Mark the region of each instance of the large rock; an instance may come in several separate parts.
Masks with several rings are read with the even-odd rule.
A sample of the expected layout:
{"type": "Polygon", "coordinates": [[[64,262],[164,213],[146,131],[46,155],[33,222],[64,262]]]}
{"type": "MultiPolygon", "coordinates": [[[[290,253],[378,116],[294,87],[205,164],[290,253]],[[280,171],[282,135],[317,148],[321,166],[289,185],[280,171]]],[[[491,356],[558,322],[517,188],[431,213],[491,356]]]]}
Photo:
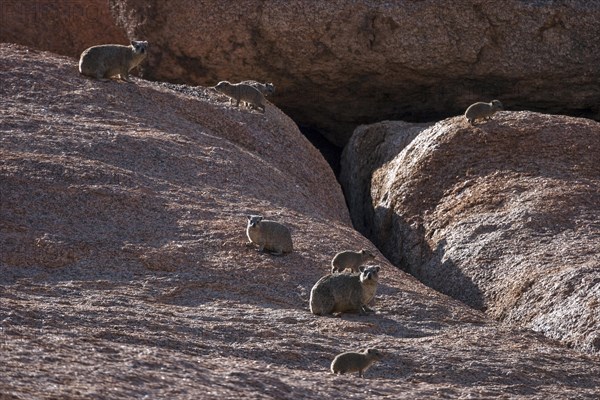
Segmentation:
{"type": "Polygon", "coordinates": [[[0,335],[0,393],[2,398],[159,398],[275,398],[280,399],[369,398],[467,398],[530,397],[598,398],[599,359],[558,345],[532,332],[499,327],[481,313],[428,288],[392,266],[378,253],[377,264],[383,267],[374,316],[314,317],[307,308],[311,286],[329,270],[329,261],[339,249],[366,247],[376,252],[372,244],[352,228],[339,186],[325,161],[281,111],[269,104],[265,114],[236,109],[213,90],[152,83],[134,78],[135,84],[100,82],[80,76],[75,69],[76,60],[14,46],[0,45],[0,335]],[[281,258],[258,253],[245,246],[245,214],[257,211],[290,225],[296,251],[281,258]],[[376,345],[386,351],[386,359],[368,371],[369,384],[357,383],[355,376],[332,377],[327,368],[337,353],[376,345]]]}
{"type": "Polygon", "coordinates": [[[590,120],[525,112],[502,112],[491,121],[472,128],[463,117],[452,118],[430,126],[388,122],[358,128],[343,153],[341,176],[355,226],[370,238],[390,260],[430,286],[506,322],[531,328],[578,348],[593,351],[600,351],[600,255],[598,251],[600,236],[600,124],[590,120]]]}
{"type": "Polygon", "coordinates": [[[344,145],[357,124],[393,119],[429,121],[462,113],[471,102],[499,98],[514,110],[524,108],[555,113],[569,113],[600,118],[600,71],[597,67],[600,56],[600,3],[596,1],[546,2],[503,1],[437,1],[312,1],[243,0],[233,4],[219,0],[194,1],[186,0],[111,0],[115,12],[130,36],[149,40],[153,47],[145,70],[149,78],[190,84],[213,85],[222,80],[240,81],[248,78],[275,82],[278,90],[273,101],[299,123],[319,127],[335,144],[344,145]]]}
{"type": "Polygon", "coordinates": [[[108,0],[38,0],[32,1],[10,0],[3,0],[0,4],[0,42],[15,43],[74,57],[79,57],[82,51],[91,46],[106,43],[129,44],[128,40],[123,29],[117,25],[110,10],[108,0]]]}

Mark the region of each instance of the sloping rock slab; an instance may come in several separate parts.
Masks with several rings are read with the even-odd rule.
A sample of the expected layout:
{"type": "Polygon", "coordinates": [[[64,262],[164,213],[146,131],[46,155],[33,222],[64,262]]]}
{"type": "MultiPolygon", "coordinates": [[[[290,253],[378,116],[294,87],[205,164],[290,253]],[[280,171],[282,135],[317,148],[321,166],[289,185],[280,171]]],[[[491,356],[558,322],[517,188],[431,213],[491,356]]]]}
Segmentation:
{"type": "Polygon", "coordinates": [[[390,265],[369,242],[352,228],[341,190],[325,161],[286,115],[268,103],[265,114],[231,106],[226,98],[209,89],[152,83],[134,78],[135,84],[93,81],[76,73],[76,59],[0,44],[0,397],[17,399],[126,398],[186,399],[213,398],[229,399],[418,398],[476,397],[481,398],[598,398],[599,358],[567,349],[533,332],[500,327],[477,311],[432,290],[390,265]],[[377,254],[376,264],[383,266],[375,310],[370,316],[317,317],[308,312],[308,294],[312,285],[329,270],[330,260],[339,249],[366,247],[377,254]],[[283,257],[274,257],[245,246],[245,214],[257,212],[290,226],[296,251],[283,257]],[[360,380],[354,375],[332,376],[327,368],[336,354],[369,346],[382,348],[388,355],[360,380]]]}

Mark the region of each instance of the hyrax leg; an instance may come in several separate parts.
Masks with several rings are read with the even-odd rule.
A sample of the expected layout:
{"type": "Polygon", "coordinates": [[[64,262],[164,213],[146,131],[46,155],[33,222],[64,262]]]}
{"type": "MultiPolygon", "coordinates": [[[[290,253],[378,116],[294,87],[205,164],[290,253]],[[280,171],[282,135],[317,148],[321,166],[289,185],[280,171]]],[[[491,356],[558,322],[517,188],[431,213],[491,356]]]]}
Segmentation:
{"type": "Polygon", "coordinates": [[[277,249],[271,252],[271,254],[275,256],[283,256],[283,251],[281,249],[277,249]]]}
{"type": "Polygon", "coordinates": [[[124,70],[123,68],[119,74],[121,79],[122,80],[129,83],[133,83],[129,78],[129,72],[126,67],[124,70]]]}
{"type": "Polygon", "coordinates": [[[366,305],[362,305],[360,309],[359,315],[365,315],[370,312],[374,312],[373,310],[366,305]]]}
{"type": "Polygon", "coordinates": [[[266,252],[272,255],[277,256],[283,256],[284,254],[282,250],[282,249],[265,250],[265,244],[259,244],[258,252],[266,252]]]}

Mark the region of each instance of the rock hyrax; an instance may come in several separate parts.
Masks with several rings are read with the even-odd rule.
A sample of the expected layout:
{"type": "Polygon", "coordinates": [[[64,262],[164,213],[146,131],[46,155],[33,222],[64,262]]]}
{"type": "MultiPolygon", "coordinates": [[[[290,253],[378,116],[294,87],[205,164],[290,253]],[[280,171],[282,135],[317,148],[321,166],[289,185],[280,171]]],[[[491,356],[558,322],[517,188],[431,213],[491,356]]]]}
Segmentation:
{"type": "Polygon", "coordinates": [[[220,81],[215,87],[216,90],[224,94],[232,99],[236,100],[236,106],[239,107],[241,101],[249,104],[257,108],[262,109],[263,113],[265,112],[266,102],[262,93],[257,89],[247,84],[240,83],[236,84],[233,84],[227,81],[220,81]]]}
{"type": "Polygon", "coordinates": [[[369,267],[359,267],[360,274],[343,274],[327,275],[323,277],[313,286],[310,296],[310,309],[313,314],[320,315],[324,315],[333,313],[356,312],[363,315],[368,311],[372,311],[367,306],[373,299],[376,292],[380,267],[376,266],[369,267]]]}
{"type": "Polygon", "coordinates": [[[110,44],[94,46],[87,49],[81,54],[79,64],[79,70],[81,74],[97,78],[103,80],[119,75],[122,80],[129,82],[129,72],[143,61],[147,55],[148,41],[132,41],[130,46],[126,46],[114,44],[110,44]]]}
{"type": "Polygon", "coordinates": [[[358,252],[348,250],[336,254],[331,263],[332,267],[331,273],[341,272],[348,268],[355,272],[359,272],[359,268],[365,261],[372,260],[376,257],[367,250],[363,249],[358,252]]]}
{"type": "Polygon", "coordinates": [[[262,252],[266,250],[271,251],[273,255],[282,255],[293,251],[293,247],[291,233],[287,227],[277,222],[268,220],[264,220],[262,216],[256,215],[251,215],[247,217],[248,221],[246,233],[251,243],[258,244],[259,248],[258,250],[262,252]]]}
{"type": "Polygon", "coordinates": [[[489,103],[479,102],[475,103],[468,107],[465,113],[465,116],[469,123],[474,124],[476,120],[481,119],[490,119],[495,112],[503,110],[503,104],[498,100],[494,100],[489,103]]]}
{"type": "Polygon", "coordinates": [[[384,355],[381,351],[373,348],[363,350],[362,352],[347,352],[337,355],[331,363],[331,372],[334,374],[342,374],[350,372],[357,372],[362,379],[364,373],[373,363],[382,359],[384,355]]]}

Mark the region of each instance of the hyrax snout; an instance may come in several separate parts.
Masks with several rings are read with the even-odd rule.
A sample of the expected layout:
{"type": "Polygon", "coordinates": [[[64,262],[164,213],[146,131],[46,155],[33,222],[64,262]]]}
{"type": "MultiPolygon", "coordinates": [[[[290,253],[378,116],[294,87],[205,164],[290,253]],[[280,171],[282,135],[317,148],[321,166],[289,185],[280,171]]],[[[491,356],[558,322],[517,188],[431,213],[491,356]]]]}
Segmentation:
{"type": "Polygon", "coordinates": [[[340,272],[344,271],[346,269],[350,269],[354,272],[359,272],[359,267],[364,263],[375,258],[373,254],[366,250],[364,249],[357,252],[349,250],[340,252],[336,254],[331,263],[332,267],[331,273],[340,272]]]}
{"type": "Polygon", "coordinates": [[[293,251],[293,245],[290,230],[285,226],[277,222],[263,219],[261,215],[249,215],[248,220],[246,233],[250,242],[258,245],[261,252],[266,250],[272,252],[273,255],[282,255],[293,251]]]}
{"type": "Polygon", "coordinates": [[[80,57],[79,66],[79,70],[81,74],[103,80],[107,80],[112,77],[118,76],[123,80],[129,82],[129,72],[143,61],[147,57],[148,41],[132,41],[130,46],[126,46],[115,44],[100,45],[91,47],[83,51],[80,57]]]}
{"type": "Polygon", "coordinates": [[[480,102],[475,103],[468,107],[465,113],[465,117],[470,124],[474,124],[477,120],[484,119],[490,119],[492,115],[498,111],[503,110],[503,104],[498,100],[494,100],[490,103],[480,102]]]}
{"type": "Polygon", "coordinates": [[[266,101],[262,93],[254,87],[250,85],[241,83],[233,84],[227,81],[220,81],[215,87],[216,90],[226,95],[231,99],[236,100],[236,107],[239,107],[241,101],[242,101],[262,110],[263,114],[265,111],[266,101]]]}
{"type": "Polygon", "coordinates": [[[375,295],[378,283],[378,275],[381,267],[376,266],[371,266],[369,267],[359,267],[360,274],[332,274],[324,276],[318,280],[311,290],[310,299],[310,309],[313,314],[320,315],[325,315],[334,313],[353,312],[357,312],[362,315],[371,310],[369,309],[368,305],[373,299],[375,295]]]}
{"type": "Polygon", "coordinates": [[[359,377],[363,377],[364,373],[373,363],[382,359],[385,355],[380,351],[373,348],[363,350],[362,352],[348,352],[337,355],[331,363],[331,372],[334,374],[341,374],[353,372],[358,372],[359,377]]]}

